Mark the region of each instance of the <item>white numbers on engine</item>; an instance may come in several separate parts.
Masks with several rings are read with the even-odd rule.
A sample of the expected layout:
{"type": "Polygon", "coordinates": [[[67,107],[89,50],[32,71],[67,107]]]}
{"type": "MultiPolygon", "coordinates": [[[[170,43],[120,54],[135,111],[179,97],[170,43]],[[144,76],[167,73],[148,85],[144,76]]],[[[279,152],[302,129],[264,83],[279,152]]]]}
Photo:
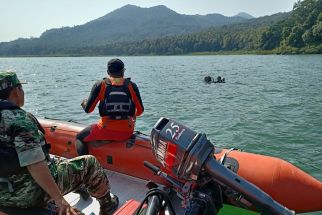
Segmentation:
{"type": "Polygon", "coordinates": [[[173,122],[170,124],[170,128],[168,128],[166,129],[166,133],[167,135],[168,133],[173,140],[180,129],[179,125],[175,124],[173,122]]]}

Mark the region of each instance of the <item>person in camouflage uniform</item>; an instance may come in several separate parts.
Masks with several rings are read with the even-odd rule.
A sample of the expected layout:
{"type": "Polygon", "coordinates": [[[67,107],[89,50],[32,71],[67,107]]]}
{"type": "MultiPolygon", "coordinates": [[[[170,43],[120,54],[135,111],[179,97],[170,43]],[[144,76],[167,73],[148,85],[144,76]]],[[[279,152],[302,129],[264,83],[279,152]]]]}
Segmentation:
{"type": "Polygon", "coordinates": [[[100,204],[100,215],[111,214],[115,211],[118,205],[118,198],[114,195],[110,194],[110,188],[108,179],[104,173],[103,169],[95,157],[88,155],[78,157],[71,159],[58,160],[54,161],[50,159],[43,134],[39,129],[37,120],[31,115],[20,108],[24,105],[24,93],[22,86],[15,73],[11,72],[0,72],[0,143],[2,148],[15,148],[21,169],[18,174],[9,175],[5,178],[9,183],[8,190],[0,186],[0,206],[25,208],[26,207],[45,206],[49,201],[54,200],[55,204],[59,207],[60,214],[77,214],[77,210],[71,207],[64,198],[63,195],[85,186],[91,196],[97,198],[100,204]]]}

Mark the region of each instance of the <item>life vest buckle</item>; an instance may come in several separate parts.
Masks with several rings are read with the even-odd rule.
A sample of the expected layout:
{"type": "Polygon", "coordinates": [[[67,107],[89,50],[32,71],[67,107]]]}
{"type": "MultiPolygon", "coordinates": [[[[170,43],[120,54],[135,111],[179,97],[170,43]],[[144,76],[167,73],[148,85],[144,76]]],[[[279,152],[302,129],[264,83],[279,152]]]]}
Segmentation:
{"type": "Polygon", "coordinates": [[[2,190],[6,189],[10,192],[14,192],[13,187],[10,181],[6,178],[0,177],[0,190],[2,190]]]}

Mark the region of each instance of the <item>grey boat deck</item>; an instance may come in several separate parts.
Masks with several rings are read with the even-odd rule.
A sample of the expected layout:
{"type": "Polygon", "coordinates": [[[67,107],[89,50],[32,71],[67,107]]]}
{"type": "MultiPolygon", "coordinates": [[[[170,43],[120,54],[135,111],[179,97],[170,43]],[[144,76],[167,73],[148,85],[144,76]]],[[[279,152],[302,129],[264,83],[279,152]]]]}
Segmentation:
{"type": "MultiPolygon", "coordinates": [[[[119,197],[120,202],[119,207],[121,207],[126,201],[130,199],[134,199],[140,202],[143,200],[148,190],[145,186],[147,181],[139,179],[119,173],[111,171],[105,170],[111,185],[111,192],[119,197]]],[[[65,197],[68,202],[82,211],[85,215],[99,215],[99,204],[95,198],[91,198],[85,201],[79,195],[75,193],[68,193],[65,197]]]]}

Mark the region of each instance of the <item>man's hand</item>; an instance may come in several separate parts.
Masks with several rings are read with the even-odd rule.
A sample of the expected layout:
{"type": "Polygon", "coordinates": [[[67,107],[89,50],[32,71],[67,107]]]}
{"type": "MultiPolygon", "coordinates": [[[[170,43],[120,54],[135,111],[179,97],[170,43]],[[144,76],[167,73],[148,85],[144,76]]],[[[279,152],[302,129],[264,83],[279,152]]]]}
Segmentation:
{"type": "Polygon", "coordinates": [[[55,203],[59,209],[59,215],[78,215],[82,214],[77,208],[73,208],[64,198],[62,198],[58,200],[54,200],[55,202],[55,203]]]}
{"type": "Polygon", "coordinates": [[[87,99],[84,99],[81,104],[81,105],[84,110],[87,104],[87,99]]]}

